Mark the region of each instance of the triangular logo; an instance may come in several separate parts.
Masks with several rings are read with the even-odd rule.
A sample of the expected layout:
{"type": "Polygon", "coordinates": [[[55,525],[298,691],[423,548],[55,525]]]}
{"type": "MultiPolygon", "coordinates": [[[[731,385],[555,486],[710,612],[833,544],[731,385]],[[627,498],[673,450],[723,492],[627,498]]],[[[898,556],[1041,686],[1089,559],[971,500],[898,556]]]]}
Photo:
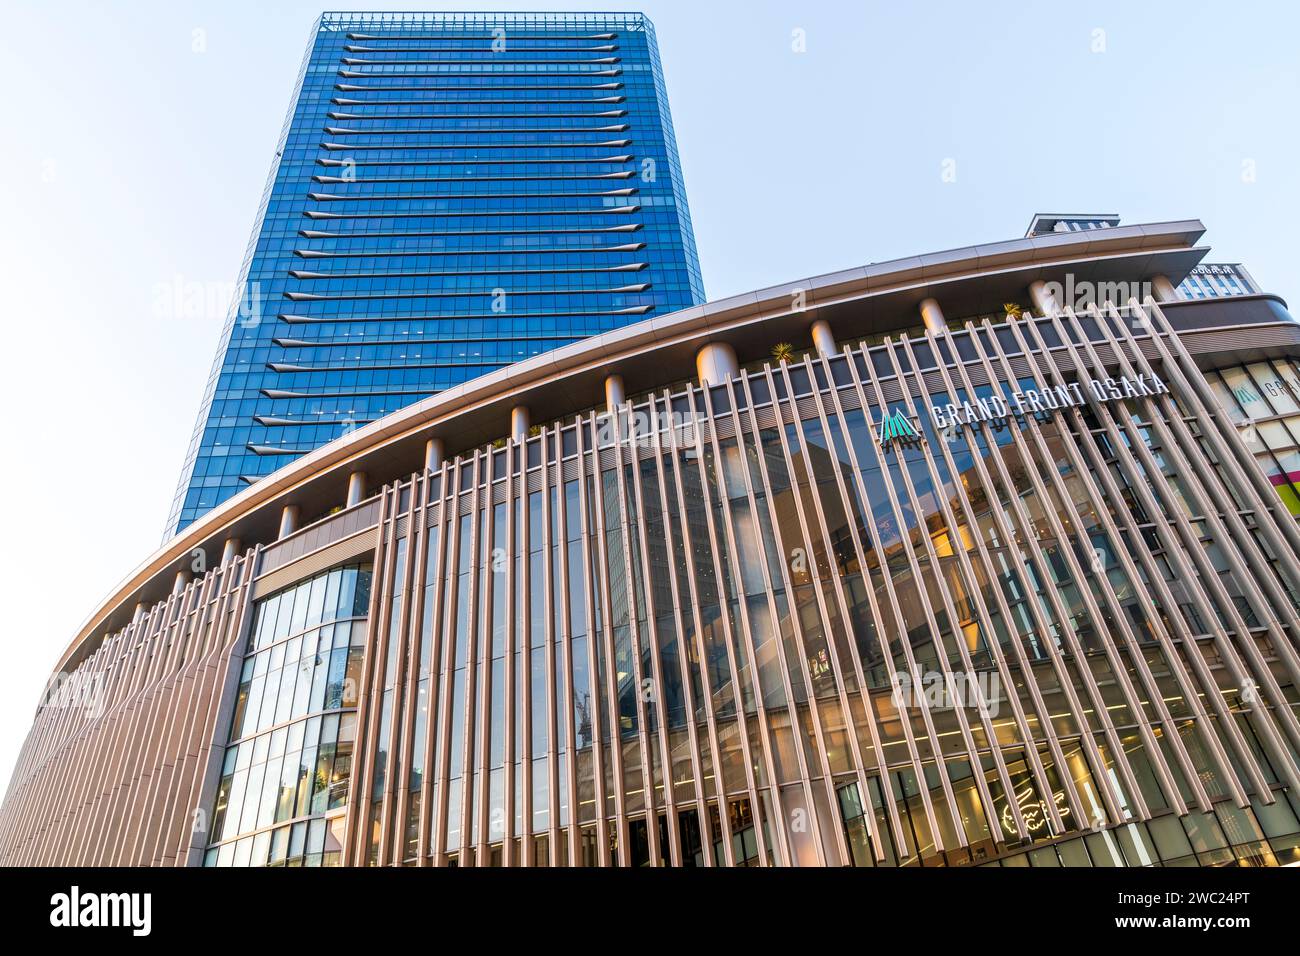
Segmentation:
{"type": "Polygon", "coordinates": [[[918,438],[919,436],[914,426],[903,410],[899,409],[890,414],[887,409],[883,414],[878,437],[881,445],[886,445],[895,440],[909,440],[918,438]]]}

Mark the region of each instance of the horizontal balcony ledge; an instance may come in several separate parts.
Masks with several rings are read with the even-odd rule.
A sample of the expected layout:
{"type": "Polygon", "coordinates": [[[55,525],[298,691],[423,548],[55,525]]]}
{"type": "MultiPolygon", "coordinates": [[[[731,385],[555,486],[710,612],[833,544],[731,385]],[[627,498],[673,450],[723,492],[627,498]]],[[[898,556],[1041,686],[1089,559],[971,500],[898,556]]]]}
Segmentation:
{"type": "Polygon", "coordinates": [[[639,204],[578,209],[547,209],[543,210],[523,209],[495,211],[482,210],[361,213],[354,214],[342,213],[332,213],[314,210],[304,211],[303,216],[317,221],[385,219],[438,218],[464,218],[487,217],[493,218],[554,216],[630,215],[643,209],[639,204]]]}
{"type": "MultiPolygon", "coordinates": [[[[474,182],[547,182],[628,179],[637,174],[632,170],[616,170],[602,173],[574,174],[508,175],[476,176],[474,182]]],[[[376,183],[465,183],[464,177],[344,177],[316,174],[311,179],[319,183],[357,185],[365,186],[376,183]]],[[[343,197],[370,199],[393,198],[382,194],[368,194],[357,197],[343,197]]]]}
{"type": "Polygon", "coordinates": [[[360,130],[351,128],[327,126],[322,128],[323,133],[333,136],[400,136],[423,135],[463,135],[468,133],[494,135],[538,134],[607,133],[625,132],[631,127],[628,123],[598,126],[554,127],[519,127],[497,128],[482,127],[462,128],[443,128],[417,127],[402,129],[386,129],[360,130]]]}
{"type": "Polygon", "coordinates": [[[306,259],[430,257],[443,258],[449,257],[483,255],[535,255],[539,254],[556,255],[594,253],[634,252],[646,248],[646,242],[637,242],[606,246],[595,246],[511,248],[413,251],[408,250],[390,251],[343,252],[301,249],[293,250],[294,255],[306,259]]]}
{"type": "MultiPolygon", "coordinates": [[[[624,85],[622,81],[611,81],[594,84],[566,84],[541,87],[530,85],[484,84],[476,88],[475,92],[506,90],[522,92],[552,91],[621,89],[624,85]]],[[[465,87],[458,85],[364,86],[353,84],[337,83],[334,89],[346,92],[382,92],[465,91],[465,87]]],[[[437,75],[426,74],[433,78],[437,75]]]]}
{"type": "MultiPolygon", "coordinates": [[[[469,78],[488,79],[496,77],[522,77],[537,78],[585,76],[600,77],[616,76],[622,74],[622,68],[615,67],[599,70],[574,70],[538,72],[527,71],[492,70],[451,72],[417,71],[379,71],[339,70],[336,74],[347,79],[424,78],[430,79],[457,78],[469,78]]],[[[529,89],[544,89],[549,87],[536,86],[529,89]]]]}
{"type": "Polygon", "coordinates": [[[368,231],[340,233],[305,229],[298,231],[305,238],[314,238],[344,240],[380,237],[424,237],[477,235],[553,235],[616,232],[633,232],[642,228],[642,224],[638,222],[607,226],[575,227],[569,228],[497,229],[444,230],[368,231]]]}
{"type": "MultiPolygon", "coordinates": [[[[471,290],[421,290],[398,293],[331,295],[297,292],[285,292],[284,297],[293,301],[333,301],[378,300],[424,298],[489,297],[497,295],[497,290],[491,289],[471,290]]],[[[564,294],[569,295],[627,294],[645,292],[652,286],[649,282],[606,288],[515,289],[507,291],[509,296],[564,294]]],[[[503,318],[509,318],[508,313],[503,312],[498,315],[503,318]]],[[[391,321],[394,316],[387,316],[391,321]]]]}
{"type": "MultiPolygon", "coordinates": [[[[647,304],[608,309],[552,311],[528,311],[512,312],[507,315],[510,320],[515,320],[539,317],[574,316],[642,315],[652,310],[654,306],[647,304]]],[[[291,313],[281,313],[276,318],[291,325],[363,322],[393,322],[393,315],[359,316],[309,316],[291,313]]],[[[452,319],[502,319],[504,315],[496,313],[452,313],[443,315],[411,315],[402,317],[402,321],[438,321],[452,319]]]]}
{"type": "MultiPolygon", "coordinates": [[[[321,148],[333,151],[406,150],[456,150],[479,149],[581,149],[627,147],[633,142],[630,138],[593,142],[499,143],[478,142],[440,145],[412,144],[360,145],[337,143],[326,141],[319,144],[321,148]]],[[[478,160],[480,164],[491,160],[478,160]]]]}
{"type": "MultiPolygon", "coordinates": [[[[515,58],[507,52],[503,54],[491,54],[486,57],[458,57],[454,59],[422,59],[406,58],[385,60],[357,57],[341,57],[340,62],[347,68],[396,66],[400,67],[449,66],[453,67],[502,66],[509,67],[543,65],[578,67],[577,71],[567,70],[537,72],[539,76],[594,72],[579,69],[585,66],[609,67],[622,61],[620,56],[573,57],[560,60],[515,58]]],[[[434,71],[410,70],[400,72],[383,70],[379,72],[366,71],[363,75],[403,76],[408,75],[427,75],[446,76],[463,75],[457,72],[440,70],[434,71]]],[[[498,70],[494,68],[485,72],[489,75],[520,75],[520,71],[498,70]]],[[[340,75],[355,75],[353,69],[340,71],[340,75]]],[[[476,75],[480,71],[468,70],[476,75]]]]}
{"type": "Polygon", "coordinates": [[[532,103],[544,104],[565,103],[617,103],[626,101],[626,95],[612,95],[593,97],[557,98],[522,100],[518,98],[494,99],[475,98],[471,101],[442,99],[402,100],[359,99],[348,97],[333,97],[330,102],[335,105],[352,106],[387,105],[424,105],[456,103],[489,104],[509,104],[532,103]]]}
{"type": "Polygon", "coordinates": [[[622,265],[575,268],[521,269],[429,271],[425,270],[373,272],[343,272],[335,273],[300,270],[289,270],[289,275],[300,280],[320,280],[362,278],[435,277],[473,276],[576,274],[596,274],[616,272],[638,272],[648,267],[648,263],[637,262],[622,265]]]}
{"type": "Polygon", "coordinates": [[[435,201],[494,200],[510,200],[524,198],[560,198],[617,197],[634,195],[639,192],[639,187],[621,187],[607,190],[578,190],[543,192],[453,193],[380,193],[356,195],[314,192],[308,193],[308,198],[320,202],[341,202],[354,201],[371,203],[376,202],[418,201],[431,200],[435,201]]]}
{"type": "Polygon", "coordinates": [[[437,166],[454,165],[460,167],[490,165],[531,165],[564,164],[576,165],[615,164],[630,162],[635,158],[633,154],[622,154],[613,156],[595,157],[561,158],[497,159],[476,161],[468,163],[464,160],[346,160],[318,157],[315,161],[317,165],[336,167],[414,166],[437,166]]]}
{"type": "Polygon", "coordinates": [[[479,119],[522,119],[553,118],[616,118],[628,115],[628,109],[618,109],[592,112],[562,112],[540,111],[520,113],[348,113],[333,111],[327,113],[327,118],[342,120],[420,120],[437,119],[456,120],[479,119]]]}

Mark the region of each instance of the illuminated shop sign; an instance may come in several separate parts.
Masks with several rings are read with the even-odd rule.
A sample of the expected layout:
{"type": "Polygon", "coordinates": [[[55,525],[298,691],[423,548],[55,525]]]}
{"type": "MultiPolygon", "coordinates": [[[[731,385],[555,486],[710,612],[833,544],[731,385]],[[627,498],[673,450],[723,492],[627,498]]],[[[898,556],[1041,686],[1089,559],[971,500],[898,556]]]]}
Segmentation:
{"type": "MultiPolygon", "coordinates": [[[[1028,786],[1016,793],[1016,801],[1027,829],[1031,835],[1037,834],[1050,824],[1050,819],[1046,801],[1039,797],[1032,786],[1028,786]]],[[[1017,833],[1011,805],[1005,804],[1000,815],[1002,824],[1007,833],[1013,835],[1017,833]]],[[[1053,800],[1060,816],[1064,818],[1070,815],[1070,809],[1063,793],[1058,791],[1053,794],[1053,800]]]]}

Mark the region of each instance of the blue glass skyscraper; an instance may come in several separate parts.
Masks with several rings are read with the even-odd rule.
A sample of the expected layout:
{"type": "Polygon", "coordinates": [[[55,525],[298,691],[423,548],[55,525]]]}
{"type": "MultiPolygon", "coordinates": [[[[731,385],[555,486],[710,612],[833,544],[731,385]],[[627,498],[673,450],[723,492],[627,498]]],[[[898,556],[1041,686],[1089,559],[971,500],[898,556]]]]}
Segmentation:
{"type": "Polygon", "coordinates": [[[227,320],[166,528],[169,535],[291,460],[363,424],[472,377],[587,336],[703,301],[703,290],[653,25],[641,14],[326,13],[315,26],[240,278],[241,293],[227,320]]]}

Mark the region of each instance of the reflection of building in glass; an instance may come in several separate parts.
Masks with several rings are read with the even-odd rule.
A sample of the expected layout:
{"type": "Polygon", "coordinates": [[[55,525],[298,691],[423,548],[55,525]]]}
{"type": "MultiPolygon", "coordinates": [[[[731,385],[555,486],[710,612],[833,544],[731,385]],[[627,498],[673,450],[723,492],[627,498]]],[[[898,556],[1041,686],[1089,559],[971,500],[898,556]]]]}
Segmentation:
{"type": "Polygon", "coordinates": [[[1222,406],[1239,428],[1246,444],[1255,454],[1255,458],[1293,514],[1300,516],[1300,358],[1280,357],[1272,360],[1248,363],[1240,366],[1218,368],[1207,376],[1222,406]]]}
{"type": "Polygon", "coordinates": [[[1172,292],[1204,255],[1199,221],[1054,233],[848,270],[682,310],[479,378],[471,387],[430,397],[324,446],[191,524],[95,610],[60,662],[59,673],[103,677],[101,709],[52,701],[40,709],[0,814],[0,862],[221,865],[950,866],[1279,865],[1299,862],[1300,527],[1294,519],[1300,325],[1271,294],[1184,301],[1172,292]],[[1098,286],[1157,290],[1144,304],[1061,311],[1049,293],[1069,276],[1098,286]],[[223,557],[199,578],[188,575],[195,549],[223,557]],[[769,358],[776,343],[795,343],[783,362],[769,358]]]}
{"type": "Polygon", "coordinates": [[[252,859],[309,866],[338,863],[356,732],[356,691],[361,682],[371,575],[369,566],[347,566],[323,573],[256,603],[239,683],[211,830],[215,846],[208,854],[210,864],[245,865],[252,859]]]}

